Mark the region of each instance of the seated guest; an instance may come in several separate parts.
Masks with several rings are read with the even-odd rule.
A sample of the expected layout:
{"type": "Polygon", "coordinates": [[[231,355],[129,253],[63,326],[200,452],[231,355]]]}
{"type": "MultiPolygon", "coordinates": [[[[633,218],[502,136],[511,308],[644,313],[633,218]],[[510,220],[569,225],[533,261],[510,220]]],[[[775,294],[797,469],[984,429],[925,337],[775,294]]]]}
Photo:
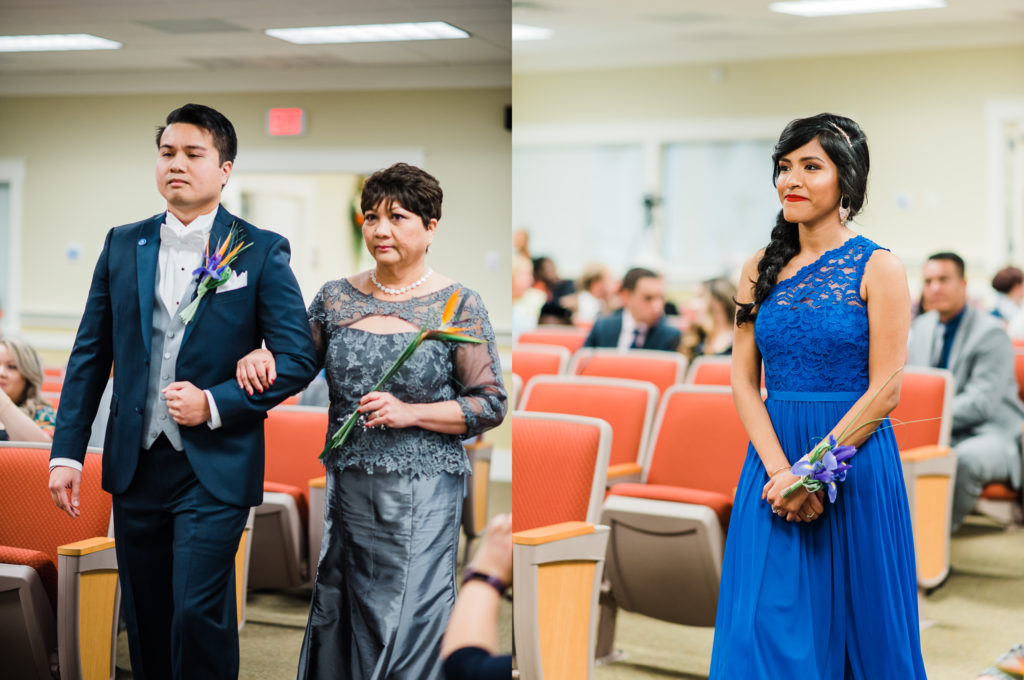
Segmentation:
{"type": "Polygon", "coordinates": [[[539,313],[547,299],[546,293],[534,287],[533,268],[531,261],[523,257],[516,256],[513,262],[512,277],[512,322],[513,340],[517,340],[520,334],[534,330],[538,324],[539,313]]]}
{"type": "Polygon", "coordinates": [[[679,347],[681,331],[666,323],[664,316],[665,296],[665,283],[663,278],[653,271],[642,268],[633,268],[628,271],[623,279],[620,295],[623,308],[596,321],[584,343],[585,347],[599,347],[616,348],[624,350],[634,348],[674,351],[679,347]]]}
{"type": "Polygon", "coordinates": [[[993,316],[1002,319],[1003,323],[1008,323],[1020,315],[1022,299],[1024,301],[1024,272],[1019,268],[1012,266],[1007,266],[997,272],[992,281],[992,286],[996,293],[996,304],[992,312],[993,316]]]}
{"type": "Polygon", "coordinates": [[[572,310],[555,303],[545,303],[541,308],[538,315],[538,325],[558,325],[573,326],[572,310]]]}
{"type": "Polygon", "coordinates": [[[592,323],[599,317],[611,312],[610,299],[614,293],[617,285],[607,266],[599,263],[592,263],[585,267],[580,280],[580,285],[576,298],[576,309],[573,320],[578,323],[592,323]]]}
{"type": "Polygon", "coordinates": [[[8,336],[0,339],[0,440],[35,442],[46,442],[51,441],[56,418],[54,409],[40,394],[43,377],[42,364],[34,349],[22,340],[8,336]]]}
{"type": "Polygon", "coordinates": [[[537,288],[546,294],[548,302],[552,302],[564,306],[563,299],[573,295],[575,291],[575,284],[570,280],[565,280],[560,277],[554,262],[551,258],[542,256],[532,260],[534,284],[537,288]]]}
{"type": "Polygon", "coordinates": [[[947,368],[952,372],[957,389],[952,404],[953,417],[951,442],[958,459],[953,506],[952,529],[958,528],[977,500],[985,484],[992,482],[1006,482],[1019,489],[1021,478],[1020,440],[1024,408],[1018,397],[1014,369],[1014,351],[1009,337],[998,320],[989,314],[968,306],[963,259],[953,253],[944,252],[933,255],[926,261],[923,272],[923,295],[928,312],[915,319],[911,327],[907,365],[947,368]]]}
{"type": "Polygon", "coordinates": [[[730,355],[732,350],[736,308],[736,288],[729,280],[722,278],[714,278],[704,282],[695,297],[691,307],[694,312],[694,317],[691,325],[683,340],[682,352],[691,360],[700,355],[730,355]]]}
{"type": "Polygon", "coordinates": [[[498,645],[498,632],[497,623],[500,601],[511,582],[513,557],[511,514],[497,515],[489,522],[483,542],[465,572],[463,585],[450,616],[441,645],[441,656],[446,680],[507,680],[512,674],[511,656],[494,656],[498,645]]]}

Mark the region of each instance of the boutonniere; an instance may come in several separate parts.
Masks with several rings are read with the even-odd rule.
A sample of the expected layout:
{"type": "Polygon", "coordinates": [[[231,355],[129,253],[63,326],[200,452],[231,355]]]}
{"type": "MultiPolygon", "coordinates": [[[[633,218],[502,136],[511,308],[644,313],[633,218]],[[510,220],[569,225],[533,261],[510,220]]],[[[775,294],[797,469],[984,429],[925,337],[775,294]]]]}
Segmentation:
{"type": "MultiPolygon", "coordinates": [[[[468,335],[466,328],[453,325],[463,310],[459,300],[463,289],[459,288],[452,293],[446,303],[436,327],[422,327],[417,334],[375,385],[371,388],[370,392],[378,391],[385,385],[423,342],[429,340],[480,344],[487,341],[468,335]]],[[[328,441],[319,458],[324,460],[332,449],[341,447],[347,440],[358,421],[358,410],[350,414],[342,426],[328,441]]]]}
{"type": "Polygon", "coordinates": [[[230,265],[238,255],[253,244],[244,242],[238,235],[237,222],[233,222],[226,238],[219,243],[215,250],[211,255],[208,235],[204,252],[204,264],[192,272],[194,276],[199,276],[196,298],[180,313],[180,317],[186,325],[192,320],[203,297],[210,291],[228,282],[235,274],[230,265]]]}

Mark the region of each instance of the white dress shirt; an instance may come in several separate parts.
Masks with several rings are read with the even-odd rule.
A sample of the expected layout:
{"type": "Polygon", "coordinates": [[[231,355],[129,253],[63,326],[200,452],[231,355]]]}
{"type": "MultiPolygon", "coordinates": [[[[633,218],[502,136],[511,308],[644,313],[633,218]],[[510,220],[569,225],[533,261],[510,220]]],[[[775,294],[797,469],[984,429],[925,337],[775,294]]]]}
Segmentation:
{"type": "MultiPolygon", "coordinates": [[[[177,311],[183,296],[187,291],[193,276],[193,271],[203,264],[203,252],[199,250],[170,247],[161,241],[158,253],[158,268],[160,273],[157,293],[169,315],[173,316],[177,311]]],[[[198,231],[203,234],[203,244],[208,239],[217,211],[216,209],[207,214],[200,215],[188,225],[184,224],[168,210],[165,214],[165,226],[180,236],[198,231]]],[[[211,416],[206,424],[212,429],[218,429],[222,424],[217,407],[210,391],[204,390],[211,416]]],[[[50,469],[59,466],[70,467],[82,471],[82,464],[72,459],[62,458],[55,458],[50,461],[50,469]]]]}
{"type": "Polygon", "coordinates": [[[646,324],[641,324],[634,319],[628,309],[623,308],[622,321],[622,325],[617,345],[617,349],[622,350],[629,350],[633,345],[635,339],[637,342],[638,346],[642,347],[645,340],[648,327],[646,324]]]}

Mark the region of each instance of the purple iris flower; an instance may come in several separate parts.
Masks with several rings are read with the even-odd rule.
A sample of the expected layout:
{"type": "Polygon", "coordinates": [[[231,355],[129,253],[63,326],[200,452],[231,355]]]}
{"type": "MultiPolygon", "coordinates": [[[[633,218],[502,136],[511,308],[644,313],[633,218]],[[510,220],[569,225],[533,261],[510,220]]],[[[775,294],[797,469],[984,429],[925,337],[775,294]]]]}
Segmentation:
{"type": "Polygon", "coordinates": [[[192,272],[193,276],[199,275],[200,277],[204,273],[215,280],[219,281],[221,278],[220,270],[219,272],[221,257],[216,253],[209,256],[205,264],[192,272]]]}
{"type": "Polygon", "coordinates": [[[841,482],[845,480],[847,471],[853,467],[846,462],[856,453],[856,448],[852,446],[840,446],[834,437],[829,435],[829,447],[812,463],[809,458],[801,458],[791,468],[792,473],[805,478],[804,484],[808,490],[816,490],[824,486],[828,486],[828,494],[830,502],[834,502],[837,495],[836,481],[841,482]]]}

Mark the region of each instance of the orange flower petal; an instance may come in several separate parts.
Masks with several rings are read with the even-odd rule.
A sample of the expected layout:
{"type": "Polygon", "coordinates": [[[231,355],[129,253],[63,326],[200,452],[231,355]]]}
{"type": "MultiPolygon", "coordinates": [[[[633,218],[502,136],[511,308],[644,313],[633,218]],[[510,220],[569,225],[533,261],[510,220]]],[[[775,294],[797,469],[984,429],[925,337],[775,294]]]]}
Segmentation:
{"type": "Polygon", "coordinates": [[[442,325],[446,325],[451,322],[453,316],[461,293],[461,289],[456,289],[449,298],[445,306],[442,316],[442,325]]]}

